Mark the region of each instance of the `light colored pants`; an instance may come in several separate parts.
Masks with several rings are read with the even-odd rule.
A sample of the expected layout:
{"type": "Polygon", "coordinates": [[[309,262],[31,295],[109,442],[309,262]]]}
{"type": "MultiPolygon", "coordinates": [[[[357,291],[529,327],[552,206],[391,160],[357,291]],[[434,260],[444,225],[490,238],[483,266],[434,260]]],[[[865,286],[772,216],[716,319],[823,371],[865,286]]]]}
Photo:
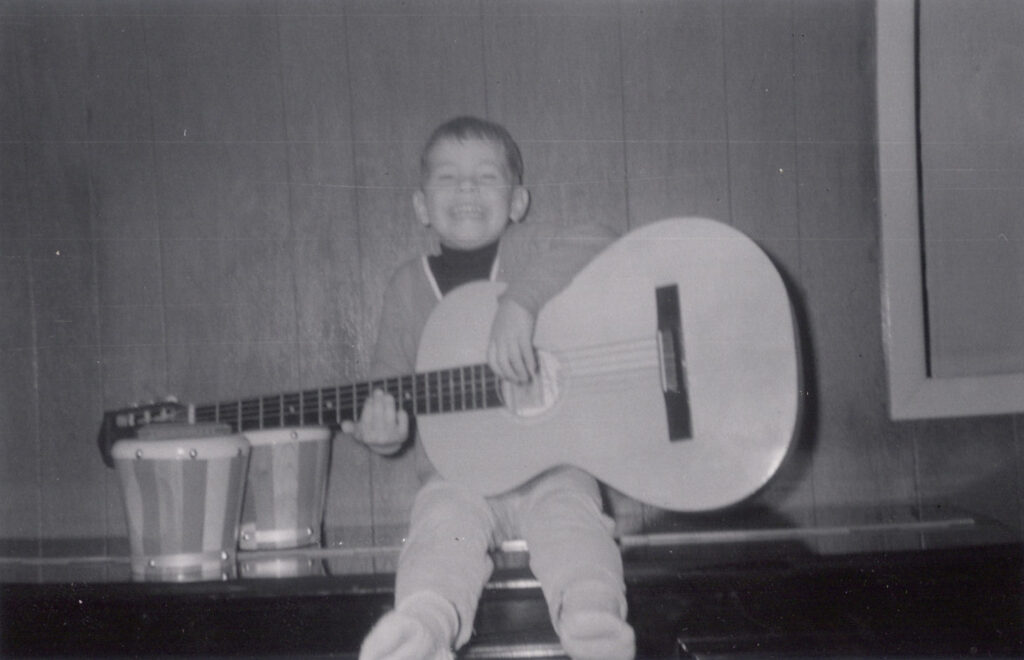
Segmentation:
{"type": "Polygon", "coordinates": [[[588,474],[570,466],[550,470],[511,492],[487,499],[456,484],[434,476],[417,494],[412,513],[410,531],[399,559],[396,581],[396,604],[415,593],[430,590],[453,603],[460,619],[456,649],[467,642],[471,634],[478,601],[494,567],[489,552],[506,539],[523,538],[528,544],[531,570],[540,582],[553,622],[556,626],[564,593],[574,585],[597,582],[619,595],[621,616],[626,617],[626,603],[621,556],[612,536],[613,522],[603,513],[598,483],[588,474]]]}

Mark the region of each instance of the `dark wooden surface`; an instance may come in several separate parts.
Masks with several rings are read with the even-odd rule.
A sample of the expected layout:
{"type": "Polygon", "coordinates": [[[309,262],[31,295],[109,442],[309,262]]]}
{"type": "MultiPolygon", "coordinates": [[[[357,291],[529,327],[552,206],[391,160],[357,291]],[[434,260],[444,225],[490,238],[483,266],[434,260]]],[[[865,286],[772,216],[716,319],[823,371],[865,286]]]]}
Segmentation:
{"type": "MultiPolygon", "coordinates": [[[[728,550],[668,548],[633,553],[626,561],[630,617],[638,636],[638,657],[707,657],[725,655],[981,656],[1017,656],[1022,652],[1021,587],[1021,548],[1013,544],[948,550],[863,554],[823,557],[796,551],[766,552],[763,561],[731,561],[728,550]]],[[[0,586],[0,651],[4,656],[281,655],[352,655],[372,623],[391,606],[391,575],[335,577],[327,576],[181,584],[159,583],[6,583],[0,586]]],[[[508,657],[510,648],[558,651],[540,592],[521,568],[498,571],[480,603],[473,641],[463,652],[464,657],[508,657]]]]}

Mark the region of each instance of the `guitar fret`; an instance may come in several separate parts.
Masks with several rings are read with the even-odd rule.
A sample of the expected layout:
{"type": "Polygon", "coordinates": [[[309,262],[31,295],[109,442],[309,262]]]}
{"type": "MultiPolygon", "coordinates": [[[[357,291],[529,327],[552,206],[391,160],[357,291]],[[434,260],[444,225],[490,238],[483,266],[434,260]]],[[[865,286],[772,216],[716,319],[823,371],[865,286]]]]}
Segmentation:
{"type": "Polygon", "coordinates": [[[337,418],[337,397],[336,388],[327,388],[322,391],[321,416],[323,420],[321,423],[325,425],[337,425],[341,422],[337,418]],[[335,420],[332,422],[325,418],[323,414],[324,410],[334,414],[335,420]]]}
{"type": "Polygon", "coordinates": [[[267,397],[260,398],[260,429],[264,429],[272,426],[269,421],[270,417],[274,414],[274,401],[267,397]]]}
{"type": "Polygon", "coordinates": [[[253,426],[253,421],[257,423],[260,421],[257,416],[254,421],[253,409],[254,405],[257,406],[257,413],[258,411],[258,402],[251,399],[239,401],[240,419],[238,430],[241,431],[250,430],[253,426]]]}
{"type": "Polygon", "coordinates": [[[215,409],[208,406],[196,407],[195,413],[196,421],[199,422],[210,422],[215,421],[215,409]],[[211,419],[211,414],[213,415],[214,419],[211,419]]]}
{"type": "Polygon", "coordinates": [[[335,388],[335,392],[337,395],[335,399],[335,411],[334,415],[337,422],[340,427],[342,421],[346,419],[342,415],[343,413],[341,399],[341,386],[335,388]]]}
{"type": "Polygon", "coordinates": [[[292,393],[283,396],[282,407],[282,420],[281,427],[290,426],[296,411],[296,399],[301,400],[301,394],[292,393]]]}
{"type": "Polygon", "coordinates": [[[493,406],[497,406],[501,405],[501,383],[500,379],[497,375],[492,373],[489,376],[488,380],[490,384],[488,388],[490,397],[489,400],[489,405],[493,406]]]}
{"type": "MultiPolygon", "coordinates": [[[[481,381],[480,372],[481,372],[480,365],[474,365],[473,369],[474,375],[474,404],[477,408],[481,407],[482,403],[485,399],[481,395],[479,400],[476,398],[478,394],[478,390],[481,381]]],[[[480,390],[479,394],[483,394],[482,390],[480,390]]]]}
{"type": "Polygon", "coordinates": [[[419,413],[422,409],[420,405],[418,393],[418,386],[419,374],[413,374],[412,378],[413,400],[413,407],[414,413],[419,413]]]}
{"type": "Polygon", "coordinates": [[[333,411],[334,415],[334,420],[333,425],[340,425],[341,421],[338,416],[338,408],[339,410],[338,401],[338,388],[336,387],[331,389],[329,394],[328,403],[325,403],[325,407],[329,410],[333,411]]]}
{"type": "Polygon", "coordinates": [[[400,398],[399,404],[407,413],[410,412],[410,392],[409,388],[410,382],[408,377],[402,377],[399,382],[400,398]]]}
{"type": "Polygon", "coordinates": [[[303,399],[302,412],[301,416],[304,424],[315,425],[318,421],[317,413],[319,408],[317,402],[316,391],[307,391],[304,395],[303,399]]]}
{"type": "Polygon", "coordinates": [[[471,365],[470,370],[470,383],[471,403],[473,410],[478,408],[477,400],[476,385],[476,379],[475,375],[476,367],[471,365]]]}

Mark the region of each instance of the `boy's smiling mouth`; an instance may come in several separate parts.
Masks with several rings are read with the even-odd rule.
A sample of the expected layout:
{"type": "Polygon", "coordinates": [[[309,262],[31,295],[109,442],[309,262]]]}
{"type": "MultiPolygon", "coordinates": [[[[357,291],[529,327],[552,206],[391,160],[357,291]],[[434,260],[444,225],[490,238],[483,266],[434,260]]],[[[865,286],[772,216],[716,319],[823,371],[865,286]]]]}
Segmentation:
{"type": "Polygon", "coordinates": [[[483,208],[477,205],[459,205],[452,208],[451,215],[454,219],[461,220],[475,220],[480,219],[484,216],[483,208]]]}

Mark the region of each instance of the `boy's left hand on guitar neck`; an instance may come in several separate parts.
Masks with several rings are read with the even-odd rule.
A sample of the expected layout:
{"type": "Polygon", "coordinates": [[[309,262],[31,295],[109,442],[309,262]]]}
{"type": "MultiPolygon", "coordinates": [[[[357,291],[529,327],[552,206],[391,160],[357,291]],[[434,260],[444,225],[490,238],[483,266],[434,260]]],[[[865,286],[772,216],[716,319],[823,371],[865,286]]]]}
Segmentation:
{"type": "Polygon", "coordinates": [[[537,372],[537,360],[533,345],[533,339],[536,320],[534,314],[513,300],[502,297],[492,323],[487,352],[488,364],[495,373],[502,378],[517,384],[525,384],[530,382],[537,372]]]}

